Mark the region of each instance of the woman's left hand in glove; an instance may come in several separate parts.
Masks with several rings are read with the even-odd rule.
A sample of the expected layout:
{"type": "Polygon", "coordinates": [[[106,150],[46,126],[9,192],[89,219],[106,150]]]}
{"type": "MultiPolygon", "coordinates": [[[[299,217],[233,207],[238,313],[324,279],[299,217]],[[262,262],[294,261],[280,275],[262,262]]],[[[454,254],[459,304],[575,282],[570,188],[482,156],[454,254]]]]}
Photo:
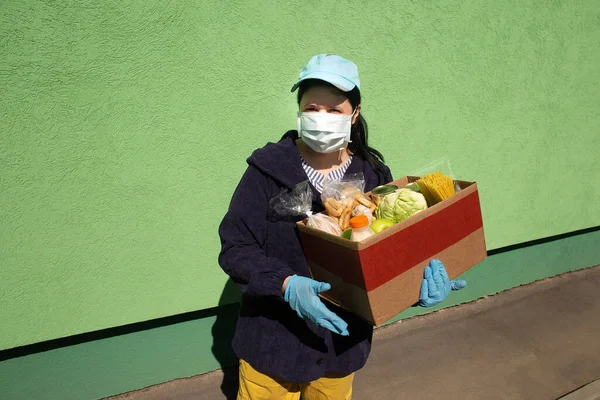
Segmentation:
{"type": "Polygon", "coordinates": [[[424,278],[422,282],[418,305],[424,307],[432,307],[442,302],[449,294],[453,290],[460,290],[466,286],[466,280],[456,280],[450,281],[444,266],[440,260],[432,259],[429,264],[425,269],[424,274],[424,278]]]}

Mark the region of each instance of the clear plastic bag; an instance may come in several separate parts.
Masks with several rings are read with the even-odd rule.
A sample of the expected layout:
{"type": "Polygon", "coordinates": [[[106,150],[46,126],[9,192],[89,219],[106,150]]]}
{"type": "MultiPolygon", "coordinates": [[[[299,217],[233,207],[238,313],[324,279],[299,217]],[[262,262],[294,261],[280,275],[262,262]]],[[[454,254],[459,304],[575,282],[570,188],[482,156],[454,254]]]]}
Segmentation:
{"type": "Polygon", "coordinates": [[[326,232],[341,237],[342,231],[337,221],[325,214],[313,214],[312,209],[313,193],[308,181],[304,181],[296,185],[292,191],[285,191],[269,201],[271,209],[281,218],[294,220],[307,218],[305,222],[306,226],[326,232]]]}
{"type": "MultiPolygon", "coordinates": [[[[439,171],[443,174],[452,178],[454,186],[455,192],[457,193],[462,189],[458,183],[455,179],[448,157],[445,156],[431,162],[425,166],[421,168],[410,173],[409,176],[415,176],[422,177],[429,174],[439,171]]],[[[410,189],[416,191],[420,191],[415,182],[406,186],[410,189]]]]}
{"type": "Polygon", "coordinates": [[[286,191],[271,199],[269,203],[272,210],[278,215],[282,217],[306,217],[312,215],[312,207],[313,193],[308,180],[295,185],[295,188],[291,191],[286,191]]]}
{"type": "Polygon", "coordinates": [[[346,199],[354,199],[355,196],[360,193],[364,193],[365,181],[363,173],[356,174],[352,174],[345,176],[340,180],[332,180],[326,179],[323,184],[323,188],[321,196],[322,201],[324,202],[328,199],[332,198],[338,201],[343,201],[346,199]]]}
{"type": "Polygon", "coordinates": [[[337,222],[332,218],[324,214],[319,214],[310,215],[306,222],[306,226],[311,228],[318,229],[337,236],[342,236],[342,231],[337,222]]]}
{"type": "Polygon", "coordinates": [[[409,174],[411,176],[416,176],[421,177],[428,174],[433,173],[440,170],[443,174],[448,176],[454,179],[454,175],[448,157],[445,156],[433,161],[419,169],[414,171],[409,174]]]}
{"type": "Polygon", "coordinates": [[[340,180],[326,180],[324,183],[321,198],[322,199],[326,214],[336,220],[343,232],[351,226],[349,220],[353,215],[353,211],[361,204],[371,211],[371,218],[376,206],[367,195],[364,194],[365,182],[363,173],[359,173],[346,176],[340,180]]]}

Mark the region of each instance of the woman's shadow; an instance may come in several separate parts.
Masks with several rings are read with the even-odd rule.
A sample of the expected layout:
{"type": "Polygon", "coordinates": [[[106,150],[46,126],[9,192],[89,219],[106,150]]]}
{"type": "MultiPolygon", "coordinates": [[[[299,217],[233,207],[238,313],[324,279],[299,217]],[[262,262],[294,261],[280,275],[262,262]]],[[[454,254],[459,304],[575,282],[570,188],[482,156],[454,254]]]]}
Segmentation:
{"type": "Polygon", "coordinates": [[[236,400],[239,385],[238,374],[239,374],[238,365],[239,361],[232,348],[232,342],[236,327],[238,316],[240,297],[240,293],[238,289],[232,281],[228,279],[223,289],[220,299],[215,322],[212,328],[213,344],[211,349],[214,356],[219,363],[224,375],[221,385],[221,390],[228,400],[236,400]]]}

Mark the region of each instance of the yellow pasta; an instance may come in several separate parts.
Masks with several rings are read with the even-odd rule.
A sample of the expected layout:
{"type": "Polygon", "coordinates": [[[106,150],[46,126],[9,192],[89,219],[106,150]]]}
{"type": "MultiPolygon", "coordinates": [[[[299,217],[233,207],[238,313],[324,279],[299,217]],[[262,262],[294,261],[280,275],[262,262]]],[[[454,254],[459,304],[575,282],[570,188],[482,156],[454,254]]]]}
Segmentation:
{"type": "Polygon", "coordinates": [[[417,183],[421,192],[425,197],[429,206],[432,206],[450,197],[455,194],[454,184],[452,179],[438,171],[424,176],[416,182],[417,183]]]}

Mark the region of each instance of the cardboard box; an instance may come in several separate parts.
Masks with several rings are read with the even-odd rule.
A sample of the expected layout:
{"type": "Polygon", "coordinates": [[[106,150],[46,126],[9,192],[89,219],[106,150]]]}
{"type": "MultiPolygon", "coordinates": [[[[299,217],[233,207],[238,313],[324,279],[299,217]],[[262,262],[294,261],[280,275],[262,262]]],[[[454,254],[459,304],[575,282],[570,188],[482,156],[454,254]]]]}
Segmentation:
{"type": "MultiPolygon", "coordinates": [[[[441,259],[451,280],[483,260],[487,256],[477,184],[473,182],[458,181],[462,190],[455,195],[361,242],[354,242],[308,227],[302,221],[297,224],[313,280],[329,282],[333,289],[322,294],[324,298],[358,315],[374,325],[380,325],[418,302],[424,269],[432,258],[441,259]]],[[[408,176],[391,182],[400,187],[416,181],[418,177],[408,176]]]]}

